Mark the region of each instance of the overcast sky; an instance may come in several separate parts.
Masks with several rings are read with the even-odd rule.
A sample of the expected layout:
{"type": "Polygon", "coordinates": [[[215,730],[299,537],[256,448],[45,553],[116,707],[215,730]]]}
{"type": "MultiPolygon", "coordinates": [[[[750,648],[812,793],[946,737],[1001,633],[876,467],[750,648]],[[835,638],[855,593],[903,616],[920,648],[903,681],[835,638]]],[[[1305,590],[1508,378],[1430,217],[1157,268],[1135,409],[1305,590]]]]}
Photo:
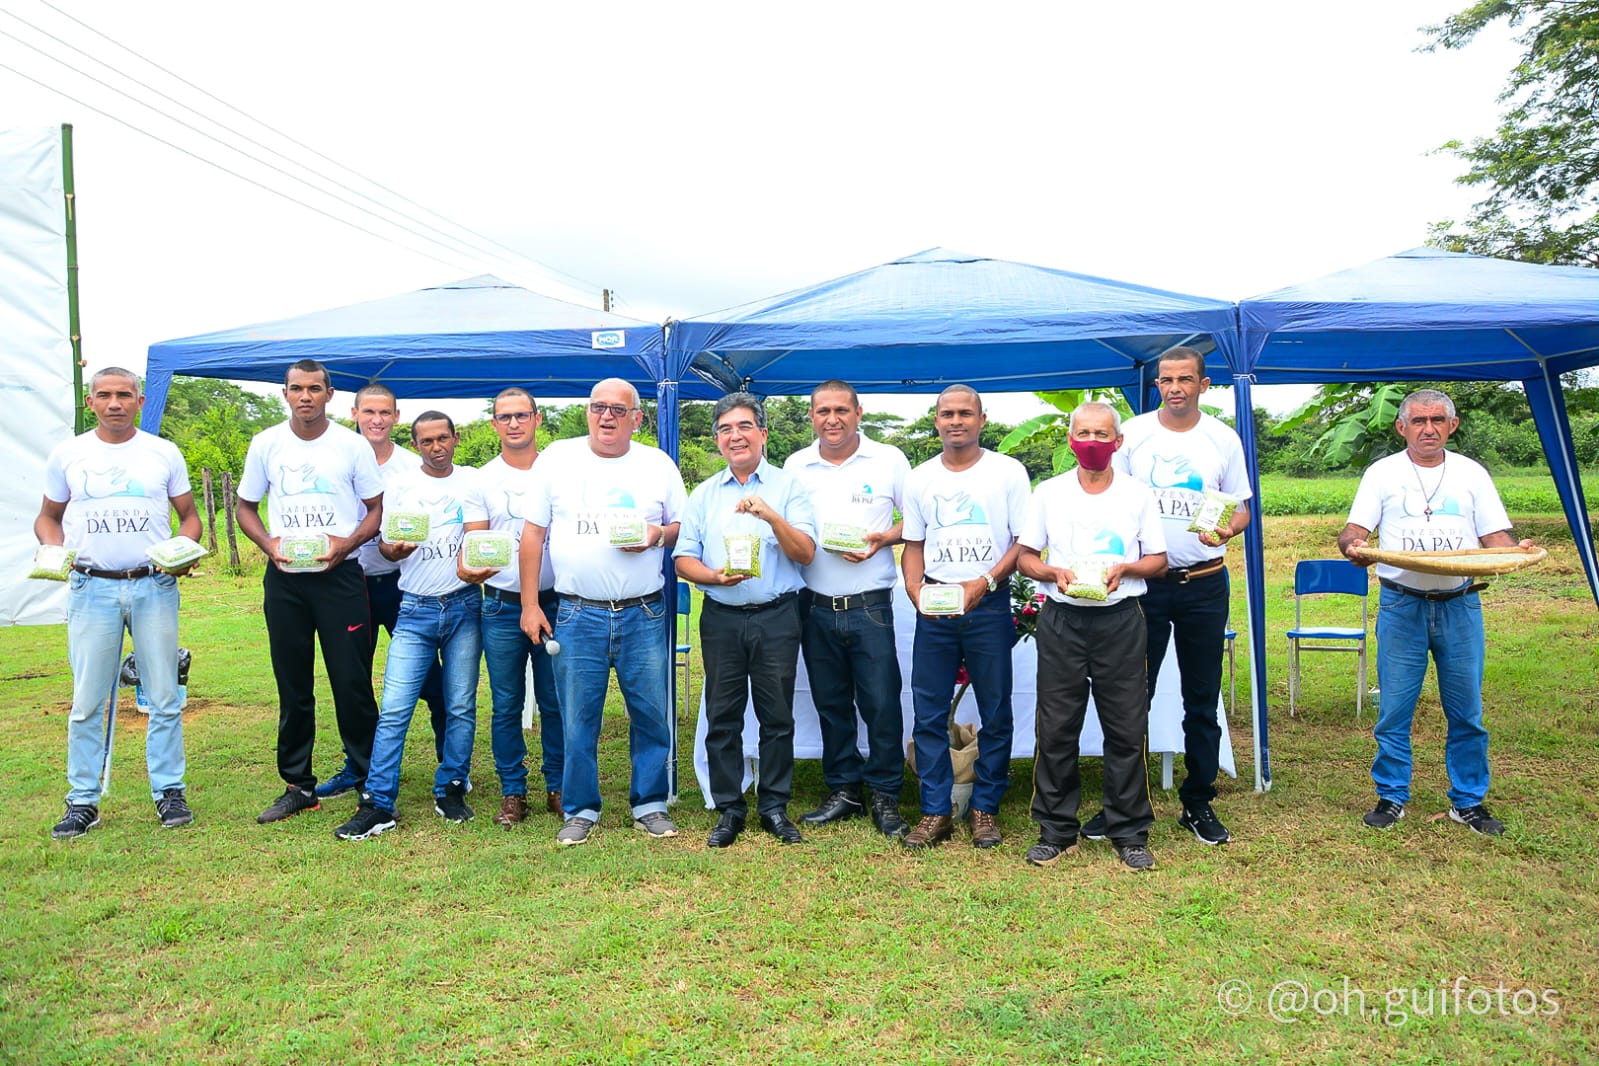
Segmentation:
{"type": "MultiPolygon", "coordinates": [[[[602,4],[339,2],[224,3],[0,0],[0,121],[9,127],[74,124],[85,358],[141,368],[150,343],[375,298],[484,272],[597,307],[601,286],[616,291],[619,311],[649,320],[714,311],[939,246],[1226,299],[1240,299],[1422,244],[1429,222],[1459,215],[1474,197],[1451,182],[1463,165],[1434,148],[1492,130],[1498,93],[1517,53],[1507,34],[1494,32],[1461,53],[1418,53],[1422,32],[1466,1],[1090,3],[602,4]],[[237,138],[97,65],[75,47],[390,205],[369,178],[477,233],[447,250],[335,201],[173,123],[172,114],[236,144],[237,138]],[[352,229],[135,132],[95,108],[398,243],[352,229]],[[316,158],[117,47],[121,45],[353,170],[316,158]],[[93,82],[90,74],[157,106],[159,114],[93,82]]],[[[1267,407],[1289,408],[1299,395],[1261,389],[1267,407]]],[[[403,211],[447,231],[448,223],[403,204],[403,211]]],[[[1015,401],[994,409],[1013,419],[1030,405],[1015,401]]]]}

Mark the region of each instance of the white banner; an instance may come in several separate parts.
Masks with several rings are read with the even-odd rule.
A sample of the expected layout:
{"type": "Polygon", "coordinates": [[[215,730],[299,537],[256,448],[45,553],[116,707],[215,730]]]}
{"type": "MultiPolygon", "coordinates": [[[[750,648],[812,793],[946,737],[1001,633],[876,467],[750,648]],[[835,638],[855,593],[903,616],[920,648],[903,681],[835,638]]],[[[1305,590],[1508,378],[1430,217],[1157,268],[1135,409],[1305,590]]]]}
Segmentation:
{"type": "Polygon", "coordinates": [[[65,584],[26,579],[36,542],[32,529],[42,499],[44,462],[51,448],[71,435],[74,397],[67,286],[64,183],[60,127],[25,130],[0,130],[0,405],[13,429],[6,477],[0,479],[0,624],[51,624],[65,621],[65,584]]]}

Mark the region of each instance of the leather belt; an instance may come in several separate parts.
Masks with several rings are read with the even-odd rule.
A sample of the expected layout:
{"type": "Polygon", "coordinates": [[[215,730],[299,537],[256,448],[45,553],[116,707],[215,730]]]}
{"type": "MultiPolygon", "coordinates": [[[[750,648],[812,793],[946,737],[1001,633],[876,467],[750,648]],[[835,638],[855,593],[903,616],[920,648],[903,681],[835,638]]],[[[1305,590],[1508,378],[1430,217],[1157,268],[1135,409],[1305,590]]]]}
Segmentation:
{"type": "Polygon", "coordinates": [[[573,596],[561,596],[563,600],[574,602],[584,607],[608,610],[613,612],[629,608],[653,604],[661,602],[663,596],[659,591],[645,596],[633,597],[620,600],[599,600],[573,596]]]}
{"type": "Polygon", "coordinates": [[[1445,591],[1427,591],[1414,589],[1386,578],[1379,578],[1379,583],[1382,587],[1431,602],[1447,602],[1467,594],[1487,589],[1489,585],[1485,582],[1476,582],[1457,589],[1445,591]]]}
{"type": "Polygon", "coordinates": [[[836,612],[846,611],[851,609],[877,606],[892,603],[892,590],[882,589],[840,596],[827,596],[807,589],[804,595],[813,606],[832,610],[836,612]]]}
{"type": "Polygon", "coordinates": [[[484,584],[483,591],[485,598],[496,600],[519,607],[522,601],[519,591],[506,590],[484,584]]]}
{"type": "Polygon", "coordinates": [[[1193,580],[1207,577],[1220,572],[1225,569],[1225,558],[1219,558],[1197,566],[1177,568],[1169,568],[1161,579],[1169,583],[1180,584],[1186,584],[1193,580]]]}
{"type": "Polygon", "coordinates": [[[153,567],[147,565],[139,567],[117,570],[108,570],[96,569],[74,563],[71,569],[76,572],[90,577],[117,580],[134,580],[144,578],[152,575],[156,572],[153,567]]]}
{"type": "Polygon", "coordinates": [[[799,594],[797,590],[791,590],[769,600],[753,604],[727,604],[713,599],[707,596],[704,602],[708,605],[717,608],[748,613],[762,611],[776,607],[797,599],[799,594]]]}

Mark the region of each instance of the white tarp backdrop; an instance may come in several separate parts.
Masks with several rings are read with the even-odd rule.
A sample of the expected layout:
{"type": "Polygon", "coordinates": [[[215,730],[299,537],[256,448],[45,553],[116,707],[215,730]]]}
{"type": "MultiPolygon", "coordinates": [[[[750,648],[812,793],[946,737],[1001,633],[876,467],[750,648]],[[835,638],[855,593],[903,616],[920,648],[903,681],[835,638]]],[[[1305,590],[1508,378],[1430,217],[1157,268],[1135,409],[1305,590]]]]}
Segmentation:
{"type": "Polygon", "coordinates": [[[24,130],[0,130],[0,405],[13,429],[6,478],[0,478],[0,624],[50,624],[65,621],[65,584],[26,579],[36,542],[31,528],[42,498],[44,463],[50,449],[72,434],[74,397],[68,302],[62,134],[59,126],[24,130]]]}

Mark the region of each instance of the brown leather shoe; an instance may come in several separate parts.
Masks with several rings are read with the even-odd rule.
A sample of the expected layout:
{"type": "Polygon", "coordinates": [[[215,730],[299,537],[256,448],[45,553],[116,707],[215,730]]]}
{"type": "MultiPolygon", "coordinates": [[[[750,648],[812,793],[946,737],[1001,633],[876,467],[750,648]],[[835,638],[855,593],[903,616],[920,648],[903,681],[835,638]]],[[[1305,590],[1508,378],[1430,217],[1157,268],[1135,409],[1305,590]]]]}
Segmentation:
{"type": "Polygon", "coordinates": [[[972,842],[975,847],[985,849],[996,847],[1003,842],[1003,836],[997,824],[995,815],[984,811],[973,810],[970,817],[972,842]]]}
{"type": "Polygon", "coordinates": [[[508,829],[513,825],[524,821],[527,814],[525,795],[507,795],[503,797],[498,811],[494,818],[495,823],[508,829]]]}
{"type": "Polygon", "coordinates": [[[558,816],[562,816],[562,794],[560,790],[548,791],[545,794],[545,807],[547,812],[558,816]]]}
{"type": "Polygon", "coordinates": [[[947,815],[924,815],[918,823],[902,840],[903,846],[909,849],[918,850],[934,847],[950,839],[953,835],[952,818],[947,815]]]}

